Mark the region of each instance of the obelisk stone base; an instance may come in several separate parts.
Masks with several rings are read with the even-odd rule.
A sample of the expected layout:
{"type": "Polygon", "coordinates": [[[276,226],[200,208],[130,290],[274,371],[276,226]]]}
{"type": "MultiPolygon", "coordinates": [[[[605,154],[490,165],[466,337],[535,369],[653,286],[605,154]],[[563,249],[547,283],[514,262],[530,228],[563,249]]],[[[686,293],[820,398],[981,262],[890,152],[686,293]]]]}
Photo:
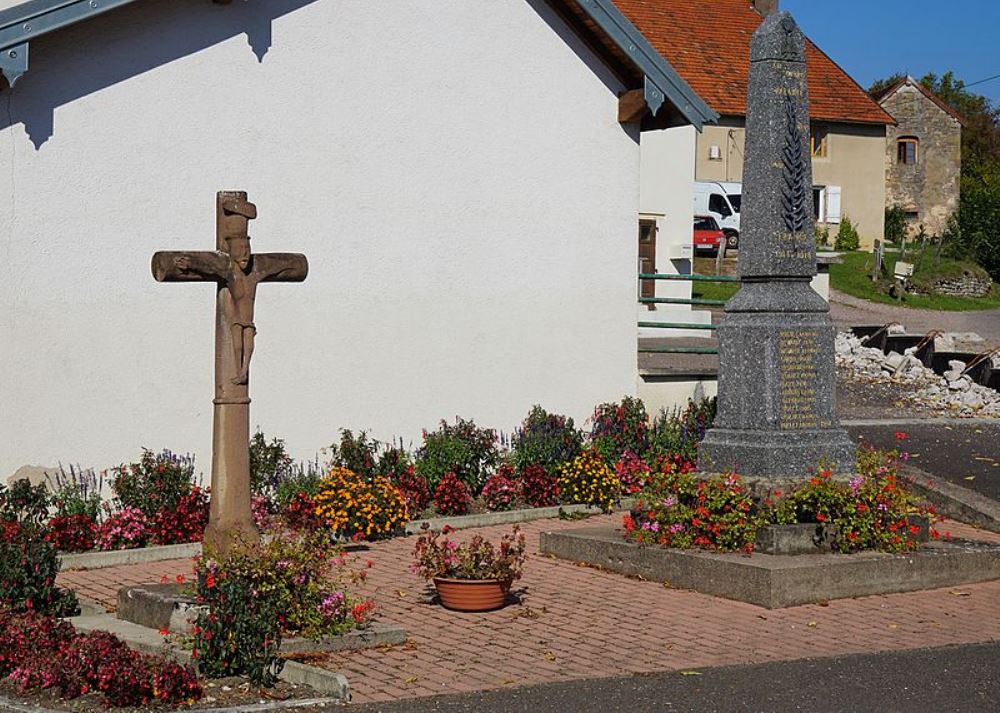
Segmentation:
{"type": "Polygon", "coordinates": [[[720,355],[719,411],[713,428],[708,431],[699,449],[699,468],[704,472],[735,472],[748,477],[805,478],[812,469],[827,468],[840,475],[855,471],[855,447],[845,430],[839,427],[835,411],[835,329],[827,313],[828,305],[801,280],[773,280],[765,282],[747,282],[726,308],[727,313],[719,327],[720,355]]]}

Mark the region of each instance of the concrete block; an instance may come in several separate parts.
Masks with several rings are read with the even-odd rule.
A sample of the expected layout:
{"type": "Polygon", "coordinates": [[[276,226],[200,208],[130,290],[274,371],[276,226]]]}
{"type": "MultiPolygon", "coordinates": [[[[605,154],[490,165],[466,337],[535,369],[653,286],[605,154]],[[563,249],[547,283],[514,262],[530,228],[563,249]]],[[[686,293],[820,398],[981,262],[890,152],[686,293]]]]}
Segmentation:
{"type": "Polygon", "coordinates": [[[827,554],[808,557],[783,555],[722,553],[643,546],[625,541],[621,531],[609,526],[540,534],[540,553],[593,565],[624,574],[667,583],[674,587],[746,602],[773,609],[834,599],[922,590],[1000,579],[1000,545],[978,542],[958,541],[929,543],[914,552],[896,554],[869,552],[853,554],[827,554]]]}

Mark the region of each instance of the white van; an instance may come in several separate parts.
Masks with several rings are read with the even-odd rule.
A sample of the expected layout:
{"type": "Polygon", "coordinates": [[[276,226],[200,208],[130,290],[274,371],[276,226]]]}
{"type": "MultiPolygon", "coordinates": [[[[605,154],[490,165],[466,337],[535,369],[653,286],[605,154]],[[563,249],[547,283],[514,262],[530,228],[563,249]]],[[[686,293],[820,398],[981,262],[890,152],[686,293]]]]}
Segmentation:
{"type": "Polygon", "coordinates": [[[728,249],[738,249],[740,230],[740,215],[742,184],[733,182],[694,182],[694,214],[699,215],[710,215],[715,217],[726,237],[728,249]]]}

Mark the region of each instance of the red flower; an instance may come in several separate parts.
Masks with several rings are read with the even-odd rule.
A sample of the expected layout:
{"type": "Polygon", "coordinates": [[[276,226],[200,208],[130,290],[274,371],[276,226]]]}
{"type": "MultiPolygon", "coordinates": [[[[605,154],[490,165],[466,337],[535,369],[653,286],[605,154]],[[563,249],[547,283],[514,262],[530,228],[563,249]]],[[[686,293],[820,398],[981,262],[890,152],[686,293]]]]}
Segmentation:
{"type": "Polygon", "coordinates": [[[183,584],[186,580],[185,576],[178,574],[175,579],[177,584],[183,584]]]}
{"type": "Polygon", "coordinates": [[[826,515],[820,513],[816,515],[816,517],[817,521],[822,523],[826,521],[827,519],[826,515]]]}
{"type": "Polygon", "coordinates": [[[908,434],[904,432],[898,431],[894,433],[895,440],[900,440],[900,441],[908,439],[908,434]]]}
{"type": "Polygon", "coordinates": [[[211,572],[206,574],[205,584],[208,589],[214,588],[216,584],[215,578],[211,572]]]}

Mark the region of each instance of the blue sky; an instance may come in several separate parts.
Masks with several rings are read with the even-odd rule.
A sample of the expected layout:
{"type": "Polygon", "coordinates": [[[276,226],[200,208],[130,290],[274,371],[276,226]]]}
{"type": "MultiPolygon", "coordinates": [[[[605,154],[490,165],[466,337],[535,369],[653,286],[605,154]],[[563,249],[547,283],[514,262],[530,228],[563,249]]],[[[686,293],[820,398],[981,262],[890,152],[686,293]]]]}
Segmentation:
{"type": "MultiPolygon", "coordinates": [[[[968,84],[1000,73],[1000,0],[810,0],[781,0],[781,9],[791,12],[807,35],[866,89],[873,80],[901,71],[919,77],[929,71],[941,74],[949,69],[968,84]]],[[[969,88],[988,97],[995,106],[1000,106],[1000,78],[969,88]]]]}

